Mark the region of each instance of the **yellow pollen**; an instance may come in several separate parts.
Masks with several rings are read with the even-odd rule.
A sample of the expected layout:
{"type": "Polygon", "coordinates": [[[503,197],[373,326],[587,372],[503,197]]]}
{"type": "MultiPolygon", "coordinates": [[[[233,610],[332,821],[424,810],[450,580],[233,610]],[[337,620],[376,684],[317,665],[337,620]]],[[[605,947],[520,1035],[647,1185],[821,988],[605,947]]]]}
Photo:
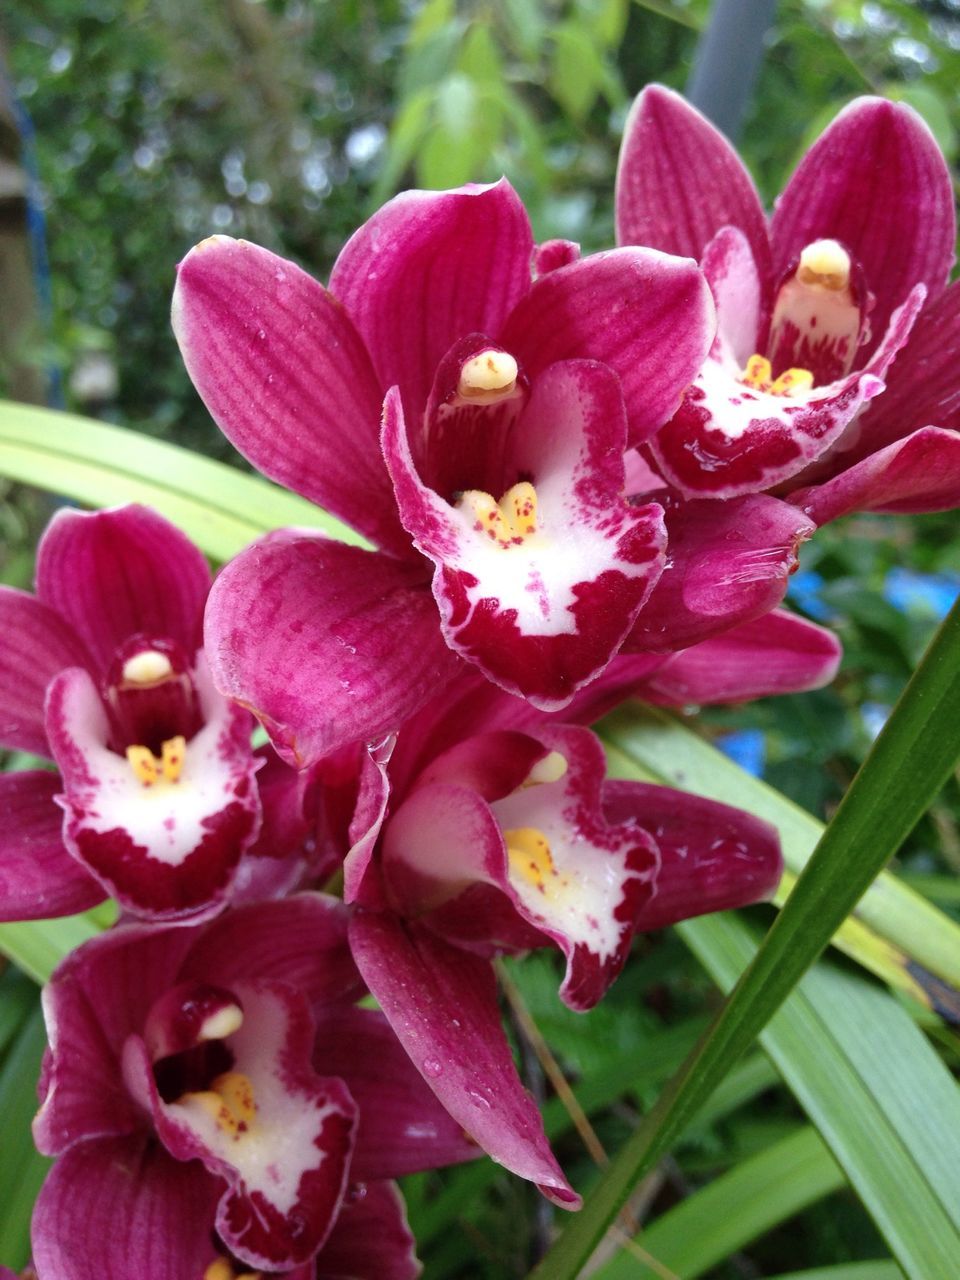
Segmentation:
{"type": "Polygon", "coordinates": [[[173,672],[171,663],[167,655],[157,650],[146,650],[126,660],[122,669],[122,678],[125,683],[140,685],[152,685],[168,678],[173,672]]]}
{"type": "Polygon", "coordinates": [[[559,751],[552,751],[534,765],[522,786],[527,787],[557,782],[564,777],[568,769],[568,763],[565,757],[559,751]]]}
{"type": "Polygon", "coordinates": [[[233,1265],[225,1258],[221,1257],[212,1262],[206,1269],[203,1276],[203,1280],[262,1280],[262,1272],[235,1272],[233,1265]]]}
{"type": "Polygon", "coordinates": [[[135,775],[144,786],[151,786],[160,781],[175,782],[179,780],[185,759],[186,741],[181,734],[162,743],[162,754],[159,759],[144,745],[133,745],[126,748],[126,756],[135,775]]]}
{"type": "Polygon", "coordinates": [[[520,482],[509,489],[497,503],[490,494],[475,489],[464,492],[456,504],[459,510],[472,514],[478,531],[504,547],[519,544],[537,532],[537,496],[534,486],[528,482],[520,482]]]}
{"type": "Polygon", "coordinates": [[[547,881],[551,879],[565,883],[557,872],[547,839],[538,828],[527,827],[505,830],[503,834],[507,848],[509,865],[511,873],[520,877],[542,892],[547,892],[547,881]]]}
{"type": "Polygon", "coordinates": [[[195,1102],[211,1115],[219,1129],[236,1140],[249,1130],[255,1118],[257,1109],[252,1085],[248,1077],[239,1072],[229,1071],[213,1079],[210,1089],[184,1094],[180,1102],[195,1102]]]}
{"type": "Polygon", "coordinates": [[[849,254],[837,241],[830,239],[822,239],[807,245],[801,253],[796,277],[802,284],[816,286],[826,289],[838,291],[846,288],[850,281],[851,261],[849,254]]]}
{"type": "Polygon", "coordinates": [[[461,369],[457,392],[461,397],[484,403],[493,403],[511,394],[515,389],[519,366],[513,356],[506,352],[488,348],[465,362],[461,369]]]}
{"type": "Polygon", "coordinates": [[[749,359],[740,379],[743,384],[753,389],[780,396],[791,396],[810,389],[813,385],[814,379],[812,372],[801,368],[789,368],[773,380],[771,362],[765,357],[755,353],[749,359]]]}

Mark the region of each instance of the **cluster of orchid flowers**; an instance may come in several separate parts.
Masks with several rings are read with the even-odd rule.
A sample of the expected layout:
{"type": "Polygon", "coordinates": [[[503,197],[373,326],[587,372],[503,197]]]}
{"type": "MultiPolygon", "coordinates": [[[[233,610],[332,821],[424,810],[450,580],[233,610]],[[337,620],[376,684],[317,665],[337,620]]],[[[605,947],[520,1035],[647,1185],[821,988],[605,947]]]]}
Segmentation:
{"type": "Polygon", "coordinates": [[[180,264],[173,325],[193,382],[223,432],[260,471],[350,523],[371,550],[290,528],[256,541],[212,579],[201,551],[162,517],[142,507],[56,514],[39,545],[35,595],[0,588],[0,742],[56,764],[0,776],[0,919],[68,915],[114,897],[121,921],[67,957],[43,994],[49,1037],[34,1137],[55,1161],[35,1208],[32,1251],[38,1280],[90,1280],[122,1272],[182,1280],[236,1280],[261,1275],[409,1279],[420,1272],[394,1178],[487,1154],[568,1209],[578,1205],[518,1075],[499,1014],[493,958],[556,945],[566,962],[559,996],[576,1011],[593,1007],[622,969],[636,932],[770,896],[782,865],[775,831],[742,811],[656,786],[605,780],[602,746],[584,725],[630,696],[666,705],[735,701],[818,686],[833,677],[840,649],[830,632],[779,608],[801,544],[821,523],[854,510],[925,512],[960,505],[960,404],[952,356],[960,323],[957,287],[947,287],[955,236],[951,178],[929,131],[907,107],[867,98],[848,106],[807,154],[767,222],[751,180],[727,142],[677,95],[654,86],[641,94],[626,127],[616,198],[619,248],[585,257],[567,241],[535,245],[524,207],[508,183],[398,195],[354,234],[335,263],[329,289],[266,249],[216,236],[180,264]]]}

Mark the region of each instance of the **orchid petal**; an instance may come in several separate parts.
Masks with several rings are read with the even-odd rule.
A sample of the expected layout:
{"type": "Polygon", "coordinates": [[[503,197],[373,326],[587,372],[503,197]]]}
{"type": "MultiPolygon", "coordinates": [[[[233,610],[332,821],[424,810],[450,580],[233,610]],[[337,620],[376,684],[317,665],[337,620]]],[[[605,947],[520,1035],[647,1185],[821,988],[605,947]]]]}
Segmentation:
{"type": "Polygon", "coordinates": [[[446,192],[406,191],[387,203],[351,237],[336,260],[329,289],[342,302],[368,347],[382,387],[399,385],[408,412],[419,415],[425,405],[438,362],[456,340],[471,332],[497,333],[510,310],[529,287],[533,240],[526,212],[511,185],[503,180],[491,186],[472,185],[446,192]]]}
{"type": "Polygon", "coordinates": [[[197,934],[183,962],[181,976],[228,987],[254,973],[264,980],[284,982],[304,993],[312,1005],[347,1001],[360,994],[363,987],[347,945],[346,912],[340,901],[319,893],[301,893],[279,901],[244,905],[221,915],[197,934]]]}
{"type": "MultiPolygon", "coordinates": [[[[371,907],[383,907],[376,877],[367,875],[386,815],[391,792],[391,786],[387,768],[389,755],[383,748],[370,750],[361,762],[355,809],[349,829],[350,847],[345,855],[343,867],[344,883],[344,900],[348,903],[358,902],[371,907]]],[[[392,737],[389,741],[391,750],[394,741],[392,737]]]]}
{"type": "Polygon", "coordinates": [[[241,855],[256,836],[259,816],[248,715],[216,694],[200,654],[195,679],[205,723],[184,748],[179,778],[145,783],[139,778],[128,760],[109,748],[110,730],[102,701],[88,673],[76,667],[60,674],[51,686],[47,704],[47,724],[53,753],[64,777],[64,842],[77,859],[130,911],[154,919],[207,916],[223,905],[241,855]]]}
{"type": "Polygon", "coordinates": [[[717,310],[717,338],[711,355],[718,359],[727,358],[742,370],[752,354],[757,351],[763,304],[762,284],[747,238],[738,227],[723,227],[705,248],[701,266],[711,290],[717,310]]]}
{"type": "Polygon", "coordinates": [[[655,891],[637,916],[636,929],[642,931],[656,929],[701,914],[745,905],[771,897],[783,872],[778,834],[773,826],[738,809],[664,787],[617,780],[604,786],[604,811],[611,822],[640,821],[652,835],[661,853],[655,891]]]}
{"type": "Polygon", "coordinates": [[[378,1181],[347,1189],[339,1216],[316,1262],[316,1280],[342,1280],[346,1277],[374,1277],[378,1280],[417,1280],[422,1270],[415,1254],[416,1243],[407,1223],[404,1202],[397,1187],[391,1182],[378,1181]]]}
{"type": "Polygon", "coordinates": [[[82,642],[70,625],[55,611],[26,592],[0,585],[0,634],[3,638],[0,650],[0,745],[49,757],[50,751],[44,724],[44,700],[47,687],[58,673],[68,667],[89,666],[90,658],[82,642]]]}
{"type": "Polygon", "coordinates": [[[351,1165],[351,1178],[361,1182],[404,1175],[474,1159],[482,1153],[438,1101],[414,1067],[383,1014],[375,1010],[339,1006],[329,1008],[318,1016],[313,1065],[320,1074],[342,1078],[360,1111],[356,1145],[351,1165]]]}
{"type": "Polygon", "coordinates": [[[783,599],[790,573],[796,568],[799,545],[813,534],[816,525],[793,506],[763,494],[725,501],[678,501],[666,507],[670,561],[623,648],[623,652],[665,652],[687,648],[717,633],[767,613],[783,599]]]}
{"type": "Polygon", "coordinates": [[[567,265],[578,260],[581,256],[580,245],[572,241],[561,239],[554,239],[535,245],[532,264],[534,277],[538,277],[558,268],[567,265]]]}
{"type": "Polygon", "coordinates": [[[250,707],[265,724],[278,751],[290,763],[302,769],[349,742],[379,739],[395,728],[453,674],[458,663],[444,645],[422,568],[311,535],[288,531],[256,542],[225,568],[214,585],[206,612],[206,648],[217,685],[225,695],[250,707]]]}
{"type": "Polygon", "coordinates": [[[869,353],[882,339],[894,308],[917,283],[925,284],[933,297],[945,287],[953,260],[956,235],[952,182],[949,170],[928,127],[911,107],[883,99],[863,97],[845,107],[802,159],[776,205],[771,226],[775,271],[782,274],[808,244],[821,238],[834,238],[847,246],[865,272],[868,287],[876,296],[876,308],[870,315],[874,341],[865,348],[869,353]]]}
{"type": "Polygon", "coordinates": [[[928,424],[955,430],[960,426],[960,380],[958,376],[956,352],[960,346],[960,281],[956,281],[923,308],[911,333],[908,347],[901,358],[895,361],[885,376],[886,387],[884,394],[871,403],[858,422],[859,436],[848,452],[838,453],[834,464],[849,465],[928,424]]]}
{"type": "Polygon", "coordinates": [[[634,688],[635,695],[648,702],[672,706],[682,706],[751,701],[761,697],[805,691],[824,686],[834,679],[842,654],[840,642],[829,630],[783,610],[775,610],[667,658],[665,663],[634,688]]]}
{"type": "Polygon", "coordinates": [[[646,439],[673,414],[686,387],[699,371],[716,333],[716,314],[708,286],[694,263],[649,249],[625,248],[592,255],[540,277],[515,309],[499,338],[503,346],[517,357],[524,372],[533,381],[554,362],[586,357],[607,363],[619,377],[628,417],[629,442],[634,445],[646,439]]]}
{"type": "Polygon", "coordinates": [[[404,522],[418,545],[437,565],[434,586],[447,643],[501,687],[545,708],[558,708],[601,669],[617,649],[661,570],[663,549],[659,507],[631,508],[622,500],[623,417],[616,380],[604,367],[586,362],[569,362],[552,367],[537,379],[531,398],[516,427],[508,480],[529,479],[535,490],[537,507],[532,530],[515,540],[501,540],[466,509],[455,507],[421,482],[413,465],[398,394],[387,395],[384,419],[384,447],[404,522]]]}
{"type": "Polygon", "coordinates": [[[707,243],[726,225],[738,226],[746,236],[764,282],[770,275],[770,256],[765,217],[756,188],[733,147],[714,126],[675,92],[654,84],[643,90],[634,102],[626,122],[618,167],[616,193],[617,241],[621,244],[649,245],[670,252],[699,259],[707,243]]]}
{"type": "Polygon", "coordinates": [[[363,343],[342,307],[323,287],[294,264],[248,242],[217,235],[199,244],[180,264],[173,304],[173,324],[190,377],[224,435],[263,473],[337,515],[381,545],[400,548],[407,542],[398,528],[377,444],[382,393],[363,343]]]}
{"type": "Polygon", "coordinates": [[[182,1280],[188,1276],[202,1276],[205,1264],[213,1258],[209,1234],[220,1186],[197,1161],[184,1164],[174,1161],[151,1136],[107,1138],[84,1143],[63,1155],[48,1174],[37,1200],[32,1223],[33,1256],[38,1275],[63,1280],[128,1280],[132,1276],[148,1277],[152,1280],[182,1280]]]}
{"type": "Polygon", "coordinates": [[[909,514],[950,510],[960,505],[960,438],[955,431],[926,427],[877,451],[825,483],[797,490],[790,498],[819,525],[855,511],[871,511],[909,514]]]}
{"type": "Polygon", "coordinates": [[[49,1046],[40,1083],[41,1106],[32,1126],[37,1148],[45,1155],[58,1154],[83,1139],[132,1133],[143,1127],[145,1114],[124,1086],[120,1065],[121,1052],[131,1028],[141,1026],[152,1003],[175,982],[177,970],[191,942],[190,930],[124,925],[99,935],[71,953],[55,972],[42,997],[49,1046]]]}
{"type": "Polygon", "coordinates": [[[203,554],[179,529],[148,507],[133,504],[89,514],[63,508],[55,514],[39,542],[36,573],[38,598],[68,620],[89,649],[102,674],[106,672],[119,646],[138,633],[172,639],[182,646],[190,659],[200,644],[203,608],[212,578],[203,554]]]}
{"type": "Polygon", "coordinates": [[[648,445],[660,472],[686,496],[730,498],[780,485],[799,473],[837,442],[861,408],[884,389],[883,377],[898,351],[905,343],[924,299],[924,286],[917,286],[891,317],[889,329],[870,361],[863,367],[830,384],[785,396],[749,387],[741,379],[741,371],[728,361],[709,359],[672,420],[648,445]]]}
{"type": "Polygon", "coordinates": [[[65,849],[61,835],[62,815],[55,802],[62,783],[56,774],[42,770],[0,774],[0,921],[50,918],[84,911],[102,901],[105,895],[98,883],[65,849]]]}
{"type": "Polygon", "coordinates": [[[514,1173],[536,1182],[546,1196],[564,1208],[578,1208],[580,1200],[570,1187],[550,1151],[536,1107],[520,1083],[500,1020],[491,965],[387,914],[359,911],[350,921],[350,940],[360,970],[413,1062],[448,1111],[485,1151],[514,1173]]]}

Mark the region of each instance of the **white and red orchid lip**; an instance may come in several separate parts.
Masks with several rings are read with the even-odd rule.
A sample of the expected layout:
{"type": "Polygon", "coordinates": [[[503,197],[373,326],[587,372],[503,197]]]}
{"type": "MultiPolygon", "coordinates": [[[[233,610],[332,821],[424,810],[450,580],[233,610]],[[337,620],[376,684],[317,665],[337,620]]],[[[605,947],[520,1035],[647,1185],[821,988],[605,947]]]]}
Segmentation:
{"type": "MultiPolygon", "coordinates": [[[[76,667],[60,674],[51,685],[47,700],[47,727],[51,748],[63,776],[64,840],[69,850],[120,903],[139,914],[156,919],[209,915],[221,908],[242,853],[256,836],[260,814],[254,778],[258,761],[250,750],[250,714],[228,703],[215,691],[201,653],[191,679],[203,725],[187,742],[185,736],[164,740],[160,759],[144,743],[129,747],[123,756],[110,747],[113,731],[104,705],[88,673],[76,667]]],[[[179,677],[174,688],[182,693],[179,677]]]]}
{"type": "MultiPolygon", "coordinates": [[[[624,638],[662,570],[664,555],[660,507],[630,507],[622,498],[626,419],[618,385],[610,371],[591,362],[569,361],[553,365],[534,381],[528,403],[504,427],[501,404],[487,408],[498,415],[490,424],[478,409],[463,425],[462,453],[468,459],[482,455],[475,438],[493,430],[499,445],[484,464],[482,484],[495,486],[493,493],[477,488],[456,496],[435,491],[417,470],[399,395],[391,392],[385,404],[384,451],[397,493],[401,517],[419,549],[435,562],[434,590],[447,643],[500,686],[548,709],[560,708],[605,665],[624,638]]],[[[428,442],[440,431],[427,423],[428,442]]]]}

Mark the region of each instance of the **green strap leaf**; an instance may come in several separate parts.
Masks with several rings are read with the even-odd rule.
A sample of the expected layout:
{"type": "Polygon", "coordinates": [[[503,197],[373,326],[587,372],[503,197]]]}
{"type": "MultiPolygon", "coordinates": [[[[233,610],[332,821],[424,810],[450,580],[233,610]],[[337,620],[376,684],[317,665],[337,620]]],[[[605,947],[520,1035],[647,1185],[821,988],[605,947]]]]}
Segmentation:
{"type": "MultiPolygon", "coordinates": [[[[949,1272],[945,1259],[960,1256],[960,1089],[917,1025],[898,1001],[861,975],[822,964],[810,970],[760,1036],[760,1042],[832,1152],[906,1273],[924,1280],[949,1272]]],[[[729,991],[757,952],[757,936],[742,920],[727,914],[682,923],[681,935],[723,990],[729,991]]]]}
{"type": "MultiPolygon", "coordinates": [[[[960,722],[960,606],[947,616],[765,939],[697,1049],[613,1161],[584,1208],[531,1275],[538,1280],[574,1280],[632,1188],[672,1144],[695,1113],[782,1004],[935,796],[954,765],[958,752],[957,727],[960,722]]],[[[932,1194],[904,1200],[911,1215],[933,1226],[923,1258],[937,1257],[945,1275],[960,1255],[960,1209],[952,1203],[932,1194]]],[[[937,1275],[937,1265],[913,1270],[915,1256],[894,1252],[910,1276],[937,1275]]]]}
{"type": "Polygon", "coordinates": [[[36,1004],[0,1071],[0,1130],[3,1134],[3,1155],[0,1161],[0,1260],[18,1270],[27,1264],[30,1255],[29,1224],[33,1204],[51,1162],[38,1154],[33,1146],[30,1125],[37,1106],[37,1083],[42,1055],[46,1042],[40,1006],[36,1004]]]}
{"type": "Polygon", "coordinates": [[[309,502],[267,481],[138,432],[89,420],[79,416],[0,400],[0,475],[97,507],[136,501],[151,505],[179,526],[211,557],[224,562],[255,538],[273,529],[290,525],[316,528],[331,537],[357,545],[366,545],[359,535],[309,502]]]}
{"type": "Polygon", "coordinates": [[[102,926],[89,914],[53,919],[0,924],[0,951],[22,972],[41,984],[45,983],[62,960],[74,949],[99,933],[102,926]]]}
{"type": "MultiPolygon", "coordinates": [[[[694,1280],[735,1252],[780,1224],[845,1185],[845,1178],[815,1129],[806,1126],[732,1168],[649,1224],[636,1239],[642,1249],[670,1271],[687,1280],[694,1280]]],[[[657,1273],[626,1249],[594,1272],[596,1280],[651,1280],[657,1273]]]]}

